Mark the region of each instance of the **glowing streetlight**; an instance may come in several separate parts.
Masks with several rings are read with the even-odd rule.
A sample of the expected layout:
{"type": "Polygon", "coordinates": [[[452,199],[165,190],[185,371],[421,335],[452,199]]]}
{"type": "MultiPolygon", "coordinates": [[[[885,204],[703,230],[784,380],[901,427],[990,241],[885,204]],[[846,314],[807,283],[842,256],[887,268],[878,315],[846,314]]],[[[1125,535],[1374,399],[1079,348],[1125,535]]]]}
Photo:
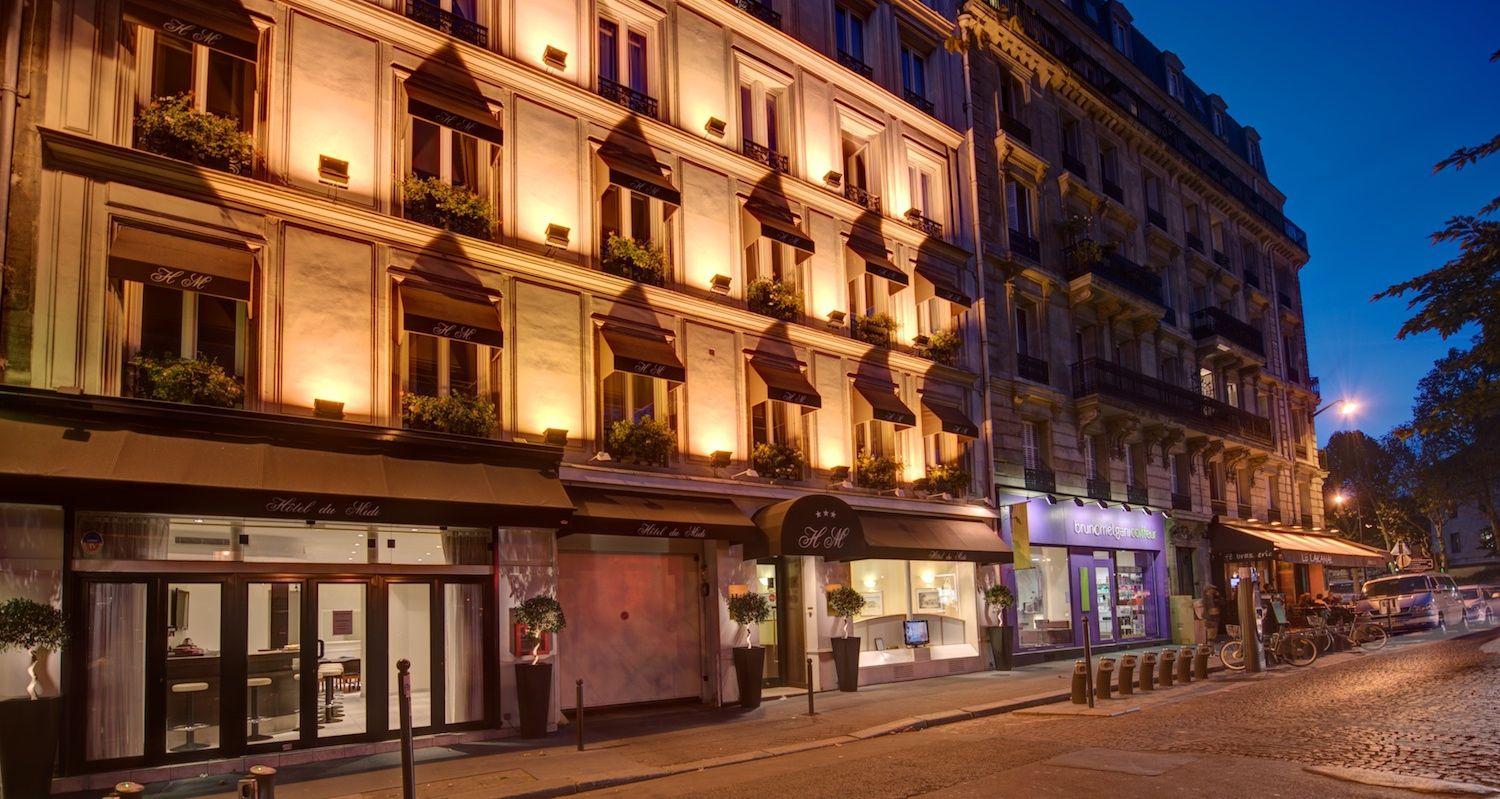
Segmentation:
{"type": "Polygon", "coordinates": [[[1315,411],[1311,416],[1315,417],[1336,406],[1338,407],[1340,415],[1347,418],[1352,416],[1357,413],[1360,407],[1359,403],[1355,400],[1351,399],[1344,399],[1331,402],[1315,411]]]}
{"type": "Polygon", "coordinates": [[[1346,500],[1345,496],[1342,492],[1334,494],[1333,500],[1336,505],[1343,505],[1346,500]]]}

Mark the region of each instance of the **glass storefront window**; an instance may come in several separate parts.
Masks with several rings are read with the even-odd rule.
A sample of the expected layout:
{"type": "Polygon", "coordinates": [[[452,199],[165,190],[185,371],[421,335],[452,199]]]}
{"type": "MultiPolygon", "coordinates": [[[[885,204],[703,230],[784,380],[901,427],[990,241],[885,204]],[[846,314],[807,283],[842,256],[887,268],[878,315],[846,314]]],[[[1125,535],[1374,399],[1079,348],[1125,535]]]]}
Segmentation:
{"type": "Polygon", "coordinates": [[[166,745],[169,752],[191,752],[218,747],[220,738],[219,701],[221,693],[221,650],[222,586],[217,583],[172,583],[167,586],[167,646],[165,675],[167,684],[165,721],[166,727],[166,745]]]}
{"type": "Polygon", "coordinates": [[[978,626],[975,587],[975,566],[971,563],[936,561],[866,560],[850,563],[851,584],[866,598],[865,608],[856,616],[853,633],[861,638],[861,649],[869,653],[904,649],[903,622],[909,619],[927,621],[932,658],[955,657],[973,653],[944,649],[951,646],[977,645],[978,626]]]}
{"type": "Polygon", "coordinates": [[[143,583],[94,583],[87,587],[87,688],[90,699],[86,704],[85,753],[88,760],[108,760],[145,754],[144,728],[145,709],[147,584],[143,583]]]}
{"type": "Polygon", "coordinates": [[[1114,553],[1116,588],[1115,622],[1117,626],[1116,634],[1119,639],[1134,639],[1146,637],[1152,614],[1152,594],[1147,579],[1152,553],[1120,550],[1114,553]]]}
{"type": "Polygon", "coordinates": [[[1031,567],[1016,569],[1017,594],[1018,644],[1024,648],[1035,648],[1071,645],[1074,641],[1068,552],[1066,548],[1034,546],[1032,550],[1031,567]]]}

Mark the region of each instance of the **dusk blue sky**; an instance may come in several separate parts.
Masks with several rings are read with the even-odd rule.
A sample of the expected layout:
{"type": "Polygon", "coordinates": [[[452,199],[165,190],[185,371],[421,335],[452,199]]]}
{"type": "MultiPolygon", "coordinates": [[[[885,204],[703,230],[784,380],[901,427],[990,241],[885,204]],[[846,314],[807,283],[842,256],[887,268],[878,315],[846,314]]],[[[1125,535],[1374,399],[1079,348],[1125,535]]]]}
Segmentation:
{"type": "Polygon", "coordinates": [[[1500,1],[1472,0],[1424,3],[1366,2],[1185,2],[1168,0],[1130,0],[1127,4],[1137,26],[1155,44],[1180,56],[1190,77],[1207,91],[1221,94],[1234,118],[1259,130],[1270,178],[1288,196],[1287,214],[1308,233],[1311,258],[1302,272],[1312,374],[1319,376],[1325,401],[1346,396],[1358,399],[1362,410],[1351,424],[1330,411],[1317,418],[1320,441],[1340,429],[1357,428],[1378,436],[1408,419],[1416,382],[1450,345],[1435,335],[1396,341],[1394,335],[1406,318],[1405,300],[1370,303],[1369,297],[1388,286],[1448,260],[1451,249],[1434,247],[1427,236],[1452,215],[1473,212],[1500,192],[1500,157],[1459,172],[1432,173],[1432,165],[1458,147],[1484,142],[1500,131],[1500,64],[1487,61],[1500,46],[1500,1]]]}

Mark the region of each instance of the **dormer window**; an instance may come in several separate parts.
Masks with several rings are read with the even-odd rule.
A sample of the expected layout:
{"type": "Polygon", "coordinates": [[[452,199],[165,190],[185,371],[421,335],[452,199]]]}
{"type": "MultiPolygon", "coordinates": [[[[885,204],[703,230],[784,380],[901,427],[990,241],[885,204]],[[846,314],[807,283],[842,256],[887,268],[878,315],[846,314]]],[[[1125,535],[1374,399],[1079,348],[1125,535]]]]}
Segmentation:
{"type": "Polygon", "coordinates": [[[1126,56],[1130,56],[1131,29],[1128,23],[1118,18],[1111,21],[1111,35],[1112,43],[1115,49],[1126,56]]]}
{"type": "Polygon", "coordinates": [[[1223,115],[1217,108],[1212,111],[1212,129],[1215,135],[1222,138],[1225,136],[1225,129],[1223,115]]]}
{"type": "Polygon", "coordinates": [[[1169,95],[1180,101],[1184,100],[1183,78],[1180,72],[1176,68],[1168,67],[1166,71],[1166,87],[1169,95]]]}

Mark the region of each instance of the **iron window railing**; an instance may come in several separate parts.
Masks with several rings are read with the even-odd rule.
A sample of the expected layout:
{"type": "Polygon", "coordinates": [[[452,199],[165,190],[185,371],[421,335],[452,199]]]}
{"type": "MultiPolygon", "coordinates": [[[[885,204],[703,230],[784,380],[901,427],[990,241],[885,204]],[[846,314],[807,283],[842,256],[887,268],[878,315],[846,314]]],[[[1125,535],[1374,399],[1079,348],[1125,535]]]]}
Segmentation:
{"type": "Polygon", "coordinates": [[[1211,513],[1216,515],[1223,516],[1227,515],[1227,501],[1220,499],[1210,499],[1210,505],[1211,513]]]}
{"type": "Polygon", "coordinates": [[[1133,404],[1158,413],[1178,419],[1196,428],[1238,437],[1269,446],[1272,442],[1270,420],[1220,401],[1100,359],[1087,359],[1072,366],[1073,394],[1075,398],[1097,394],[1133,404]]]}
{"type": "Polygon", "coordinates": [[[943,230],[942,225],[926,216],[916,208],[908,210],[905,216],[905,221],[910,225],[930,237],[941,237],[943,230]]]}
{"type": "Polygon", "coordinates": [[[1236,504],[1236,511],[1238,518],[1245,519],[1253,518],[1253,512],[1250,504],[1241,502],[1236,504]]]}
{"type": "Polygon", "coordinates": [[[598,94],[619,104],[639,114],[655,118],[658,110],[658,102],[655,98],[630,88],[606,77],[600,76],[598,94]]]}
{"type": "Polygon", "coordinates": [[[837,54],[838,62],[845,67],[859,74],[868,79],[873,77],[873,67],[859,57],[841,50],[837,54]]]}
{"type": "Polygon", "coordinates": [[[1089,477],[1086,481],[1086,493],[1088,497],[1108,501],[1112,500],[1112,487],[1110,482],[1107,478],[1095,477],[1089,477]]]}
{"type": "Polygon", "coordinates": [[[1203,242],[1200,236],[1190,233],[1186,233],[1184,237],[1188,248],[1201,253],[1204,251],[1204,247],[1203,242]]]}
{"type": "Polygon", "coordinates": [[[1061,158],[1061,163],[1065,170],[1072,173],[1082,180],[1086,180],[1088,175],[1087,167],[1075,156],[1065,152],[1061,158]]]}
{"type": "Polygon", "coordinates": [[[1164,232],[1168,232],[1168,225],[1165,215],[1159,210],[1147,208],[1147,219],[1148,223],[1156,227],[1164,232]]]}
{"type": "Polygon", "coordinates": [[[1192,510],[1192,498],[1190,494],[1178,493],[1174,492],[1171,496],[1172,505],[1173,509],[1182,510],[1192,510]]]}
{"type": "Polygon", "coordinates": [[[1066,275],[1070,280],[1088,274],[1093,274],[1118,287],[1158,305],[1166,306],[1162,291],[1162,280],[1160,276],[1117,253],[1111,252],[1103,259],[1092,264],[1071,264],[1066,275]]]}
{"type": "Polygon", "coordinates": [[[424,25],[480,47],[487,47],[487,27],[443,9],[437,4],[423,0],[406,0],[405,15],[409,18],[424,25]]]}
{"type": "Polygon", "coordinates": [[[1011,227],[1009,231],[1010,248],[1013,253],[1026,258],[1034,262],[1040,262],[1040,244],[1038,240],[1011,227]]]}
{"type": "Polygon", "coordinates": [[[868,190],[846,182],[843,188],[843,194],[845,198],[873,212],[879,213],[881,209],[881,201],[879,196],[872,194],[868,190]]]}
{"type": "Polygon", "coordinates": [[[728,2],[773,27],[780,29],[782,19],[781,14],[769,5],[757,0],[728,0],[728,2]]]}
{"type": "Polygon", "coordinates": [[[744,139],[742,143],[743,154],[752,159],[782,173],[790,173],[790,165],[789,156],[785,155],[749,139],[744,139]]]}
{"type": "Polygon", "coordinates": [[[1253,326],[1236,318],[1230,313],[1219,308],[1210,306],[1193,312],[1190,318],[1191,332],[1196,339],[1201,339],[1219,336],[1264,358],[1265,354],[1263,334],[1253,326]]]}
{"type": "Polygon", "coordinates": [[[1302,527],[1309,528],[1314,527],[1314,520],[1312,515],[1304,513],[1300,515],[1300,522],[1302,527]]]}
{"type": "Polygon", "coordinates": [[[933,113],[935,108],[933,101],[918,93],[910,89],[903,89],[903,96],[906,101],[929,115],[933,113]]]}
{"type": "Polygon", "coordinates": [[[1105,195],[1116,201],[1123,204],[1124,200],[1123,188],[1113,181],[1106,178],[1102,180],[1102,185],[1105,195]]]}
{"type": "Polygon", "coordinates": [[[1127,485],[1127,501],[1132,504],[1143,505],[1149,504],[1149,492],[1146,486],[1142,485],[1127,485]]]}
{"type": "Polygon", "coordinates": [[[1042,359],[1017,352],[1017,372],[1021,378],[1045,385],[1050,384],[1050,371],[1048,362],[1042,359]]]}
{"type": "Polygon", "coordinates": [[[1274,507],[1268,507],[1267,512],[1267,521],[1273,523],[1281,523],[1282,521],[1281,509],[1274,507]]]}
{"type": "Polygon", "coordinates": [[[1051,469],[1043,466],[1026,467],[1024,471],[1025,486],[1029,490],[1048,492],[1056,492],[1056,486],[1055,473],[1051,469]]]}
{"type": "Polygon", "coordinates": [[[1032,131],[1028,126],[1018,119],[1008,114],[1002,115],[1001,128],[1005,134],[1018,140],[1029,147],[1032,142],[1032,131]]]}

